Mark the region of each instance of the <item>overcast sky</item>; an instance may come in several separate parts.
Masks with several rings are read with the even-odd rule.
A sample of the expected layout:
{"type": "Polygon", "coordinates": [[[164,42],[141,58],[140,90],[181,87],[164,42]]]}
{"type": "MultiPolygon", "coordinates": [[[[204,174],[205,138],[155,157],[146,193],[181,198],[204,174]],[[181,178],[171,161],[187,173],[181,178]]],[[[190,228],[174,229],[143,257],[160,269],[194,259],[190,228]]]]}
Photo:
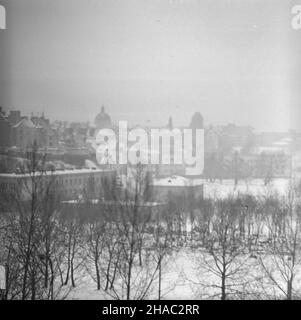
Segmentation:
{"type": "Polygon", "coordinates": [[[7,31],[0,30],[0,103],[6,110],[19,109],[26,113],[43,111],[53,119],[76,121],[93,121],[103,103],[114,121],[127,120],[133,123],[161,125],[167,123],[169,115],[173,116],[175,125],[187,125],[194,111],[202,112],[206,124],[225,124],[231,122],[243,125],[250,125],[259,130],[282,131],[298,127],[301,116],[301,30],[291,30],[291,7],[299,1],[283,0],[125,0],[0,0],[7,10],[7,31]]]}

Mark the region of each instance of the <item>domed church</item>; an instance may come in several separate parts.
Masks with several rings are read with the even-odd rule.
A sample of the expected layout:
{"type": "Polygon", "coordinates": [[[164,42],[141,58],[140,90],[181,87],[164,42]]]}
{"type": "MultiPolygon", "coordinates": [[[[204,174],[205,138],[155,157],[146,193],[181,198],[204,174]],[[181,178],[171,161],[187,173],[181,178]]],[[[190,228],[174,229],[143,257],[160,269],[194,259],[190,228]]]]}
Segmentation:
{"type": "Polygon", "coordinates": [[[94,123],[96,127],[97,130],[108,128],[110,128],[112,127],[112,123],[111,118],[105,111],[104,105],[103,107],[102,105],[101,111],[96,117],[94,123]]]}
{"type": "Polygon", "coordinates": [[[195,112],[191,120],[190,126],[188,126],[192,129],[203,129],[204,127],[204,121],[202,116],[199,112],[195,112]]]}

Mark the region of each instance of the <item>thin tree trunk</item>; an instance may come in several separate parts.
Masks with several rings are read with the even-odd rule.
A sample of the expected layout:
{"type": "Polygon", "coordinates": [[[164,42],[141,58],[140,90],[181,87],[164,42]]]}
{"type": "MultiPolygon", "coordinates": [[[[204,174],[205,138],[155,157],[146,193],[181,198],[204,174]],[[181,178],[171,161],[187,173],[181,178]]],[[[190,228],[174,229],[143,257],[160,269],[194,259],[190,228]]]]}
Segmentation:
{"type": "Polygon", "coordinates": [[[221,300],[226,300],[226,277],[224,273],[222,275],[222,281],[221,288],[222,292],[221,296],[221,300]]]}
{"type": "Polygon", "coordinates": [[[95,259],[95,266],[97,281],[97,290],[100,290],[101,288],[100,277],[100,273],[98,263],[98,255],[95,259]]]}
{"type": "Polygon", "coordinates": [[[161,257],[160,255],[159,262],[159,281],[158,296],[158,300],[161,300],[161,285],[162,279],[162,275],[161,271],[162,273],[161,264],[161,257]]]}

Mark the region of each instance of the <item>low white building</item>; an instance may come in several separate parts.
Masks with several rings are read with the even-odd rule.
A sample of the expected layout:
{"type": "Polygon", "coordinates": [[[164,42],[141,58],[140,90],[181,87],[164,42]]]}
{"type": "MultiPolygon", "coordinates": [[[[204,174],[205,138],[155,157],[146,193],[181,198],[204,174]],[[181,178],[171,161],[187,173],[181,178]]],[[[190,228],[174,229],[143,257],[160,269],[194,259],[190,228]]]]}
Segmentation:
{"type": "Polygon", "coordinates": [[[203,179],[191,179],[181,176],[172,176],[167,178],[159,179],[155,179],[151,182],[151,186],[154,197],[159,200],[166,200],[170,194],[173,197],[179,196],[183,197],[187,196],[187,197],[192,195],[196,198],[203,197],[204,184],[203,179]]]}

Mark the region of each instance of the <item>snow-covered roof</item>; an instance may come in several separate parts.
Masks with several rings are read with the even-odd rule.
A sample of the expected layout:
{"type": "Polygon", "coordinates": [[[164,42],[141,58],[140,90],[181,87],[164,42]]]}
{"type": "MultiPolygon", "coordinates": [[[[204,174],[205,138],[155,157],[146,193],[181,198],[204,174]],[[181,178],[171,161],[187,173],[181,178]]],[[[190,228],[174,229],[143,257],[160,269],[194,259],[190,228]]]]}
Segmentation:
{"type": "MultiPolygon", "coordinates": [[[[105,205],[112,206],[116,206],[118,205],[123,206],[138,205],[141,207],[154,207],[163,205],[164,203],[153,201],[152,203],[151,201],[138,203],[138,202],[127,200],[129,201],[123,201],[107,200],[103,200],[93,199],[88,201],[90,202],[88,203],[95,204],[105,205]]],[[[84,204],[85,202],[85,200],[69,200],[65,201],[62,201],[63,204],[84,204]]]]}
{"type": "Polygon", "coordinates": [[[284,139],[283,140],[277,141],[273,143],[273,145],[278,146],[288,146],[291,142],[290,140],[284,139]]]}
{"type": "MultiPolygon", "coordinates": [[[[69,175],[82,174],[89,173],[93,174],[94,173],[108,172],[112,172],[115,170],[103,169],[95,169],[89,168],[91,169],[84,168],[86,169],[78,169],[70,170],[72,169],[62,170],[49,171],[41,172],[36,172],[36,175],[56,176],[65,175],[69,175]]],[[[28,177],[31,176],[27,173],[22,174],[12,173],[0,173],[0,178],[13,178],[28,177]]]]}
{"type": "Polygon", "coordinates": [[[35,126],[32,121],[26,118],[23,118],[22,120],[12,127],[16,128],[21,126],[31,128],[35,128],[35,126]]]}
{"type": "Polygon", "coordinates": [[[171,177],[159,179],[154,179],[151,184],[151,185],[156,186],[160,186],[164,187],[168,186],[175,187],[181,187],[196,186],[200,186],[204,184],[203,179],[190,179],[185,177],[179,176],[173,176],[171,177]]]}

